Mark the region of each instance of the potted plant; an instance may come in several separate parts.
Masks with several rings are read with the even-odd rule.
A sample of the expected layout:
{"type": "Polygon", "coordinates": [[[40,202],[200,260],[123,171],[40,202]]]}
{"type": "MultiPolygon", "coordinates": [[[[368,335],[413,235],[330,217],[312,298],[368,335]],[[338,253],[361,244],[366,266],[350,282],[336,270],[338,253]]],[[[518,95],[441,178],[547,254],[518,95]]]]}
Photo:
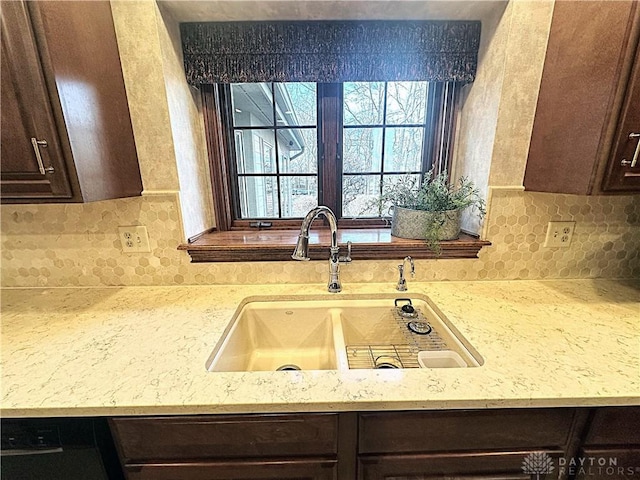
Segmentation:
{"type": "Polygon", "coordinates": [[[485,213],[485,202],[471,180],[463,176],[456,184],[449,184],[447,172],[442,172],[434,177],[429,171],[420,182],[419,177],[406,175],[388,187],[379,198],[377,203],[380,211],[385,208],[392,209],[391,234],[396,237],[414,239],[424,239],[434,251],[440,252],[439,241],[457,239],[461,230],[461,212],[468,208],[474,208],[481,219],[485,213]]]}

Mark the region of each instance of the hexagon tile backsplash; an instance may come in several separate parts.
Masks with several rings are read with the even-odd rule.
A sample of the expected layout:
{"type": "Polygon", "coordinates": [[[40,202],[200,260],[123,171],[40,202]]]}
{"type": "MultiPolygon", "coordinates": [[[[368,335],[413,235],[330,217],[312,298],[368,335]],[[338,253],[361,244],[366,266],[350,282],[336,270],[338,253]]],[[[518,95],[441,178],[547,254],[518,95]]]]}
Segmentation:
{"type": "MultiPolygon", "coordinates": [[[[5,205],[1,207],[2,287],[203,284],[326,283],[326,262],[268,262],[191,264],[188,253],[176,250],[182,239],[177,193],[86,204],[52,205],[5,205]],[[122,254],[117,227],[122,225],[146,225],[150,235],[151,253],[122,254]]],[[[619,196],[591,197],[523,192],[517,189],[494,189],[486,219],[485,236],[493,245],[482,250],[479,259],[449,260],[418,260],[416,268],[416,280],[455,280],[626,277],[640,277],[640,196],[619,196]],[[547,223],[553,220],[571,220],[577,223],[570,248],[543,248],[547,223]]],[[[352,263],[343,267],[343,282],[395,282],[397,260],[359,261],[356,257],[352,263]]]]}

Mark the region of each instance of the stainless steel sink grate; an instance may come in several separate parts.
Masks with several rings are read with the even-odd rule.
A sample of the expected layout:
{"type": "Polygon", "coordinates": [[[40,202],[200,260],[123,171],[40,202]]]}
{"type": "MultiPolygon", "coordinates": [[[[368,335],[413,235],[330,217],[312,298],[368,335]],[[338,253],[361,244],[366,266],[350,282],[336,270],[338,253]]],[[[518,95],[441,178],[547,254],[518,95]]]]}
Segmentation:
{"type": "Polygon", "coordinates": [[[346,349],[350,369],[400,368],[419,368],[417,357],[418,350],[408,345],[348,345],[346,349]]]}
{"type": "Polygon", "coordinates": [[[417,357],[419,351],[437,351],[450,349],[434,328],[427,334],[420,334],[414,333],[407,328],[409,321],[428,322],[422,313],[418,311],[417,317],[413,318],[404,317],[398,313],[397,309],[391,309],[391,315],[397,326],[400,336],[393,335],[395,340],[403,339],[402,343],[396,343],[372,345],[346,345],[346,351],[350,369],[399,368],[420,368],[417,357]]]}
{"type": "Polygon", "coordinates": [[[392,309],[392,314],[400,331],[402,332],[407,341],[407,345],[414,347],[419,351],[430,350],[445,350],[449,348],[445,342],[434,327],[429,334],[418,334],[413,332],[407,328],[407,324],[411,321],[415,321],[428,323],[427,319],[424,316],[419,310],[416,310],[418,314],[416,318],[410,318],[404,317],[399,314],[397,309],[392,309]]]}

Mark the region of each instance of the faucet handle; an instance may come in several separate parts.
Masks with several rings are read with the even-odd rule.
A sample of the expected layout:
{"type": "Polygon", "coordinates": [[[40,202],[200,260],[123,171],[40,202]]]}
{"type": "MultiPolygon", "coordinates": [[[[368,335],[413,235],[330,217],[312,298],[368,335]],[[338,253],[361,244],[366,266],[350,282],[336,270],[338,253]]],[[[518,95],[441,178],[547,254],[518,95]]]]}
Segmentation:
{"type": "Polygon", "coordinates": [[[404,276],[404,262],[403,264],[399,264],[397,268],[398,268],[399,276],[398,282],[396,286],[396,290],[401,291],[406,291],[407,289],[407,285],[406,280],[404,276]]]}
{"type": "Polygon", "coordinates": [[[344,263],[349,263],[352,261],[351,254],[352,243],[351,241],[347,241],[347,255],[345,256],[339,256],[339,262],[344,263]]]}
{"type": "Polygon", "coordinates": [[[403,260],[402,266],[404,267],[406,261],[407,262],[408,261],[410,265],[410,273],[412,278],[416,277],[415,276],[415,265],[412,257],[410,256],[406,256],[403,260]]]}
{"type": "Polygon", "coordinates": [[[413,260],[411,256],[407,256],[403,259],[402,263],[398,265],[399,278],[396,287],[398,291],[407,291],[407,284],[404,273],[405,273],[405,264],[408,260],[410,267],[410,273],[412,277],[415,277],[415,265],[413,260]]]}

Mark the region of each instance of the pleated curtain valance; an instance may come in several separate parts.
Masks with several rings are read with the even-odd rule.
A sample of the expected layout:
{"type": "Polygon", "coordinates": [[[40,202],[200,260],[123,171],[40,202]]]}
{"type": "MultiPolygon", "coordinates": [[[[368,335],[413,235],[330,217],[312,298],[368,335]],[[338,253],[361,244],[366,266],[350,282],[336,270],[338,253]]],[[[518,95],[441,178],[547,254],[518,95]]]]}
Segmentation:
{"type": "Polygon", "coordinates": [[[475,78],[481,27],[480,21],[280,21],[276,22],[226,22],[182,23],[181,30],[186,76],[189,83],[196,86],[202,84],[256,82],[288,82],[403,81],[445,81],[472,82],[475,78]]]}

